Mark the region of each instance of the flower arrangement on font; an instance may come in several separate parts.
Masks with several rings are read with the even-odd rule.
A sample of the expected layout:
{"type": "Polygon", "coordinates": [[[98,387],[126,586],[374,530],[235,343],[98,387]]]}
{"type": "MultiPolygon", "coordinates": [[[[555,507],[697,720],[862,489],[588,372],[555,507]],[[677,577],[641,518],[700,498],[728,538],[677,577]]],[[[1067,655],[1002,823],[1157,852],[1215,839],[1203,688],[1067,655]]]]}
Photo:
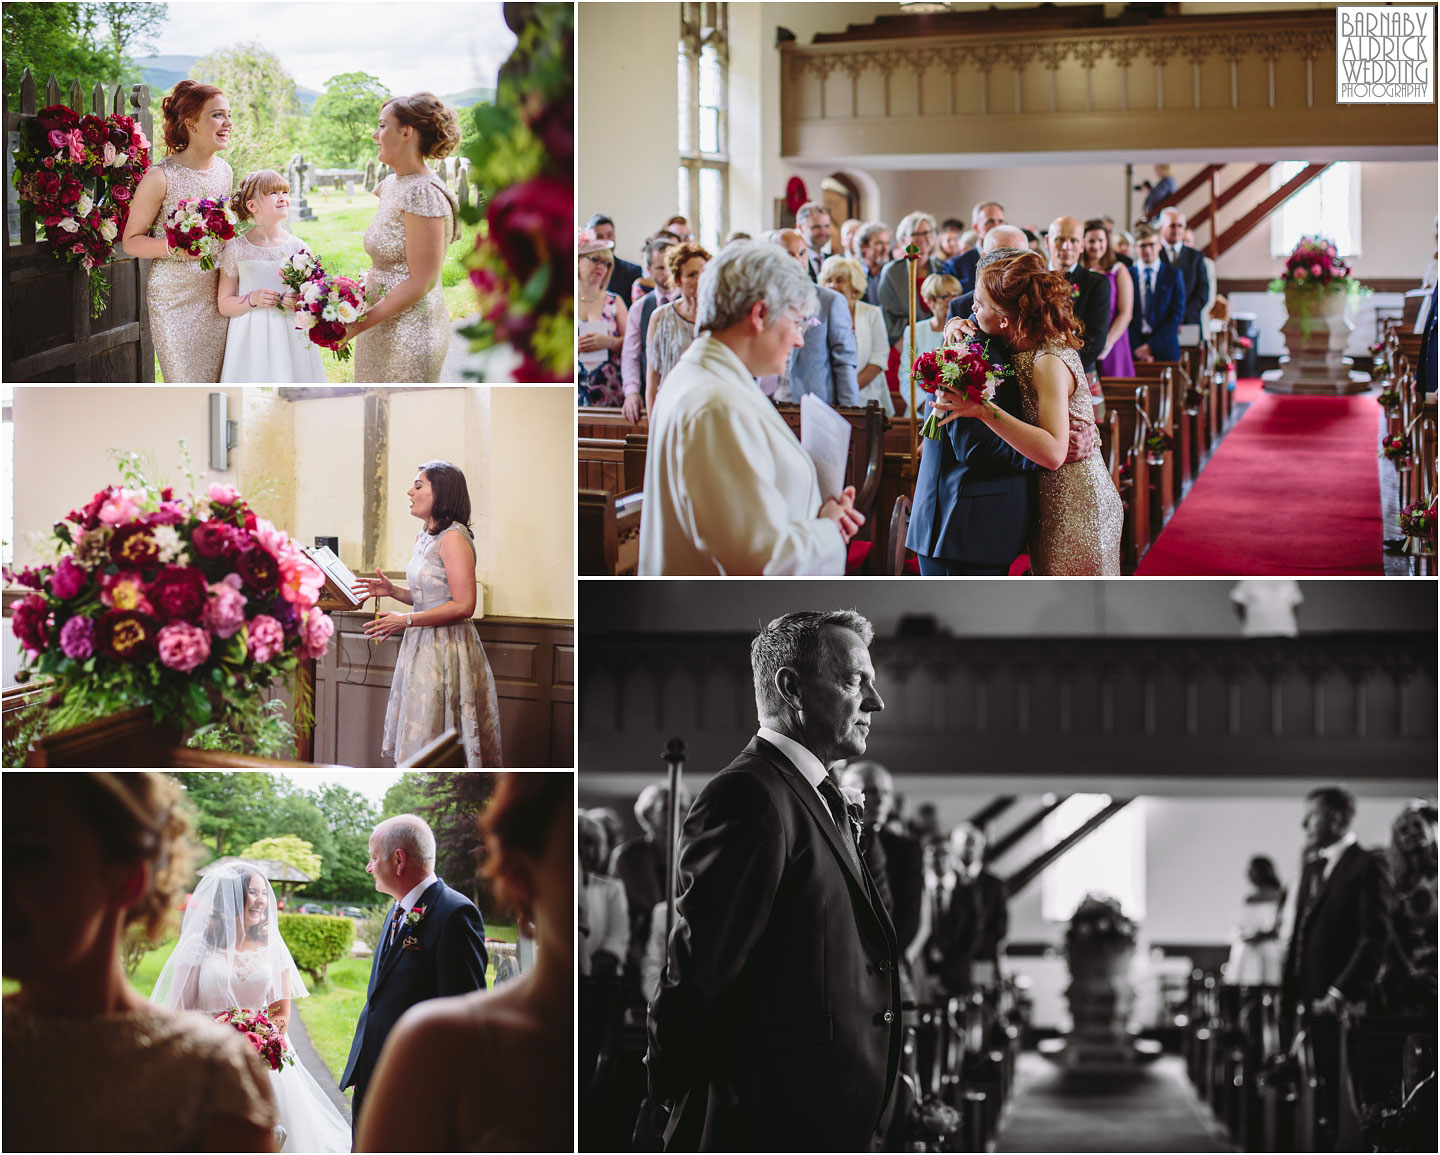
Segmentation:
{"type": "Polygon", "coordinates": [[[1271,292],[1283,292],[1288,289],[1303,288],[1315,293],[1347,290],[1353,283],[1349,268],[1340,258],[1336,245],[1325,236],[1303,236],[1286,260],[1284,272],[1268,286],[1271,292]]]}
{"type": "Polygon", "coordinates": [[[88,274],[92,318],[101,315],[108,297],[108,283],[98,269],[108,261],[118,239],[123,235],[134,193],[150,164],[151,144],[129,115],[113,114],[103,118],[90,114],[82,116],[66,105],[52,105],[40,110],[33,118],[21,118],[16,155],[16,190],[21,203],[31,207],[44,231],[46,241],[57,259],[79,264],[88,274]]]}
{"type": "Polygon", "coordinates": [[[233,1007],[214,1016],[216,1022],[233,1027],[243,1035],[261,1058],[273,1071],[281,1071],[286,1064],[293,1064],[295,1060],[293,1050],[287,1046],[285,1038],[279,1027],[268,1018],[264,1011],[233,1007]]]}
{"type": "Polygon", "coordinates": [[[1093,944],[1108,943],[1116,945],[1132,945],[1138,940],[1138,926],[1125,915],[1118,900],[1110,896],[1088,893],[1077,907],[1066,933],[1067,948],[1093,944]]]}
{"type": "Polygon", "coordinates": [[[467,222],[480,224],[475,247],[465,261],[479,300],[479,320],[463,331],[475,349],[506,342],[522,357],[514,378],[524,381],[564,381],[574,377],[572,236],[574,227],[573,6],[560,4],[506,4],[504,17],[517,36],[517,46],[499,74],[495,101],[471,110],[479,136],[468,152],[475,187],[490,193],[483,207],[461,209],[467,222]]]}
{"type": "Polygon", "coordinates": [[[229,196],[217,198],[183,198],[165,219],[164,229],[167,241],[172,249],[198,256],[201,269],[207,271],[215,269],[226,242],[234,238],[237,217],[229,205],[229,196]]]}
{"type": "Polygon", "coordinates": [[[58,561],[4,576],[33,591],[15,606],[12,632],[33,660],[20,679],[36,673],[54,678],[44,729],[62,730],[138,706],[152,707],[156,722],[191,730],[202,745],[222,730],[253,753],[282,754],[293,734],[259,693],[279,681],[291,686],[298,724],[309,725],[310,699],[295,694],[300,661],[324,656],[334,629],[331,619],[315,606],[325,575],[284,533],[257,515],[232,487],[214,483],[206,496],[184,499],[146,479],[134,455],[120,457],[123,485],[108,485],[54,526],[47,543],[58,561]]]}
{"type": "MultiPolygon", "coordinates": [[[[972,341],[958,346],[946,346],[939,350],[925,353],[916,358],[912,371],[912,378],[922,389],[934,395],[946,391],[984,405],[997,418],[1002,413],[992,402],[999,385],[1012,370],[991,360],[987,342],[972,341]]],[[[938,416],[933,408],[920,432],[929,440],[939,440],[941,436],[938,416]]]]}

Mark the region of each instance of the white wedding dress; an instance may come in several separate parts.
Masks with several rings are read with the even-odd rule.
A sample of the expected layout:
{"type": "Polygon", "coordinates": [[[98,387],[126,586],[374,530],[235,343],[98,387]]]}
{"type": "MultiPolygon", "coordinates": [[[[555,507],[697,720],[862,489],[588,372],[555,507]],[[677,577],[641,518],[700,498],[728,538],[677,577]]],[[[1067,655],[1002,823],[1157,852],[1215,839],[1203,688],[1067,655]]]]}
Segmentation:
{"type": "MultiPolygon", "coordinates": [[[[297,1057],[295,1063],[268,1072],[278,1109],[280,1124],[286,1131],[282,1152],[347,1152],[351,1150],[350,1126],[297,1057]]],[[[203,961],[199,970],[199,1008],[216,1015],[229,1008],[228,998],[241,998],[243,1009],[264,1009],[268,1003],[267,992],[272,989],[273,976],[267,950],[236,951],[234,973],[229,974],[223,955],[212,955],[203,961]]]]}
{"type": "MultiPolygon", "coordinates": [[[[320,350],[295,328],[295,315],[272,306],[257,306],[229,320],[220,382],[250,383],[324,383],[326,378],[320,350]]],[[[238,279],[237,295],[264,289],[285,293],[288,289],[278,273],[285,260],[308,247],[298,238],[287,234],[279,247],[259,247],[250,242],[246,234],[227,242],[219,268],[238,279]]]]}

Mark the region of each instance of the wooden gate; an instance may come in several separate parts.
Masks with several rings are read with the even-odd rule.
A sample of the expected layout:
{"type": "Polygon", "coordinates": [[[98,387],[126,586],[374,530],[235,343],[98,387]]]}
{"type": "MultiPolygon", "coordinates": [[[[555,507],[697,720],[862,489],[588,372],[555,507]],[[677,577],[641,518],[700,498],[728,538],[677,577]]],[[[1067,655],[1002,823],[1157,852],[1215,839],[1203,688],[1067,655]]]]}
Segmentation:
{"type": "MultiPolygon", "coordinates": [[[[9,146],[4,153],[7,223],[3,263],[3,379],[8,383],[45,382],[151,382],[154,378],[154,355],[145,301],[150,262],[125,255],[118,240],[110,261],[100,270],[110,286],[108,303],[98,317],[91,318],[87,273],[79,266],[59,261],[44,243],[37,243],[34,212],[22,204],[18,213],[18,231],[13,223],[14,189],[14,156],[9,146]]],[[[108,99],[105,85],[96,83],[87,110],[79,81],[73,81],[67,104],[81,114],[130,114],[154,145],[149,87],[135,84],[127,100],[119,85],[108,99]]],[[[27,67],[20,85],[20,112],[6,112],[7,138],[13,139],[22,121],[34,118],[37,109],[35,83],[27,67]]],[[[43,107],[61,103],[61,89],[52,75],[45,86],[43,107]]]]}

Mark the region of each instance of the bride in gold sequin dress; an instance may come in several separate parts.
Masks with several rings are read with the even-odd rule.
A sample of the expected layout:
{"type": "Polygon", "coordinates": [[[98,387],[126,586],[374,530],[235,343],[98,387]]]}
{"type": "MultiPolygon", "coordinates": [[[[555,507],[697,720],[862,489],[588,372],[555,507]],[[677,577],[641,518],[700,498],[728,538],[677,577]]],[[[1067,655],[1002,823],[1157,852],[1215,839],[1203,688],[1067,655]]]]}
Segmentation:
{"type": "Polygon", "coordinates": [[[373,265],[366,276],[367,300],[372,303],[363,320],[347,326],[347,340],[364,335],[355,345],[354,379],[358,382],[439,381],[452,331],[440,277],[446,248],[459,238],[458,203],[443,183],[426,167],[426,159],[447,157],[461,139],[456,114],[431,93],[395,98],[383,106],[375,135],[379,161],[395,170],[375,188],[381,202],[363,240],[373,265]]]}
{"type": "Polygon", "coordinates": [[[162,104],[167,156],[147,172],[136,191],[124,233],[123,248],[128,255],[152,259],[147,290],[147,310],[154,347],[165,382],[219,382],[229,322],[217,308],[218,269],[201,270],[198,257],[172,250],[165,239],[164,221],[181,199],[230,196],[234,176],[228,163],[216,154],[229,145],[231,122],[227,98],[218,88],[182,79],[162,104]]]}
{"type": "Polygon", "coordinates": [[[1011,361],[1020,387],[1024,422],[979,404],[942,395],[934,406],[942,413],[983,420],[999,437],[1042,468],[1038,477],[1038,521],[1031,534],[1030,550],[1033,572],[1040,576],[1115,576],[1120,574],[1119,554],[1124,508],[1103,462],[1098,442],[1086,458],[1066,464],[1071,427],[1094,423],[1092,400],[1079,356],[1070,284],[1063,274],[1049,272],[1038,254],[1028,253],[994,262],[980,271],[974,295],[974,316],[981,330],[1004,341],[1012,352],[1011,361]]]}

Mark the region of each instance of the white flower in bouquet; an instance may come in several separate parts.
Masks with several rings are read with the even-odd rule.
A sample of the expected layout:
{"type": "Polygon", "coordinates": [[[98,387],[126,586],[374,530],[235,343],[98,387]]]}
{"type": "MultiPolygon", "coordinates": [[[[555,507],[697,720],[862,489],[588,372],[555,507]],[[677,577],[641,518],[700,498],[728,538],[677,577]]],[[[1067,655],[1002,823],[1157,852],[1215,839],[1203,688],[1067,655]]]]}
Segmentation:
{"type": "Polygon", "coordinates": [[[324,307],[321,314],[322,319],[328,322],[335,321],[338,316],[338,310],[335,301],[330,301],[324,307]]]}
{"type": "Polygon", "coordinates": [[[318,319],[314,314],[308,311],[302,311],[297,314],[303,327],[308,330],[314,327],[318,319]]]}
{"type": "Polygon", "coordinates": [[[177,227],[182,232],[188,232],[192,230],[204,228],[206,224],[205,220],[198,212],[190,211],[183,215],[177,227]]]}
{"type": "Polygon", "coordinates": [[[186,548],[178,530],[172,525],[151,526],[150,535],[158,550],[158,559],[163,565],[182,559],[186,552],[186,548]]]}
{"type": "Polygon", "coordinates": [[[107,217],[100,222],[99,229],[100,234],[105,241],[109,242],[113,242],[118,234],[118,228],[114,218],[107,217]]]}
{"type": "Polygon", "coordinates": [[[300,297],[308,304],[312,304],[321,299],[323,292],[322,286],[317,282],[312,281],[303,286],[300,292],[300,297]]]}
{"type": "Polygon", "coordinates": [[[72,217],[68,216],[59,222],[58,227],[62,230],[70,233],[74,233],[78,232],[79,226],[77,221],[72,217]]]}
{"type": "Polygon", "coordinates": [[[94,208],[94,203],[91,197],[87,193],[82,193],[76,204],[75,209],[77,216],[82,217],[88,216],[94,208]]]}
{"type": "Polygon", "coordinates": [[[301,251],[290,258],[290,264],[292,269],[301,274],[308,274],[313,267],[315,261],[309,252],[301,251]]]}
{"type": "Polygon", "coordinates": [[[213,235],[208,233],[200,239],[198,248],[199,256],[203,259],[212,258],[218,255],[223,246],[223,242],[213,235]]]}
{"type": "Polygon", "coordinates": [[[348,324],[352,323],[357,319],[358,313],[357,309],[348,302],[342,300],[336,307],[336,319],[343,323],[348,324]]]}
{"type": "Polygon", "coordinates": [[[224,216],[228,223],[233,225],[238,223],[238,218],[231,209],[227,205],[224,210],[224,216]]]}

